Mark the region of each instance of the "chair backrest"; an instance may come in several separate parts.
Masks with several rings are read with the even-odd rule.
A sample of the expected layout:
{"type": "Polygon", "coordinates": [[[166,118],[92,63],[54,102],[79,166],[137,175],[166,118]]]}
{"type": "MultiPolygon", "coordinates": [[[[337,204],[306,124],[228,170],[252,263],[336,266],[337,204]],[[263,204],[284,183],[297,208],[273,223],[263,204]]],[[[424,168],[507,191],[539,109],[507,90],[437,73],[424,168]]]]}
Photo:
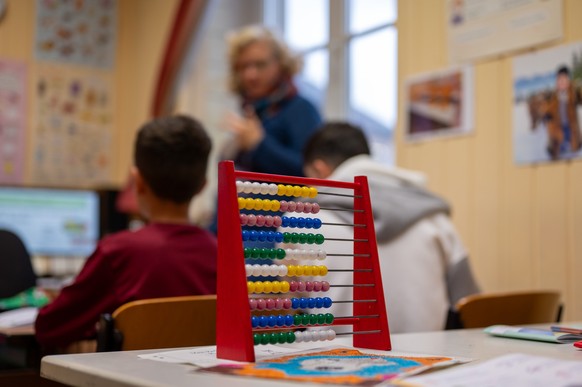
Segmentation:
{"type": "Polygon", "coordinates": [[[216,330],[216,295],[205,295],[201,296],[194,296],[172,297],[140,300],[130,302],[116,309],[112,315],[115,328],[122,336],[121,350],[128,350],[151,349],[193,346],[214,345],[216,330]]]}
{"type": "Polygon", "coordinates": [[[10,231],[1,229],[0,232],[0,298],[8,298],[16,295],[36,285],[36,276],[32,266],[31,259],[29,254],[20,238],[15,234],[10,231]]]}
{"type": "Polygon", "coordinates": [[[515,325],[559,322],[561,312],[560,295],[559,291],[523,291],[521,292],[489,293],[471,295],[463,298],[457,302],[456,308],[464,328],[474,328],[485,327],[497,324],[515,325]]]}

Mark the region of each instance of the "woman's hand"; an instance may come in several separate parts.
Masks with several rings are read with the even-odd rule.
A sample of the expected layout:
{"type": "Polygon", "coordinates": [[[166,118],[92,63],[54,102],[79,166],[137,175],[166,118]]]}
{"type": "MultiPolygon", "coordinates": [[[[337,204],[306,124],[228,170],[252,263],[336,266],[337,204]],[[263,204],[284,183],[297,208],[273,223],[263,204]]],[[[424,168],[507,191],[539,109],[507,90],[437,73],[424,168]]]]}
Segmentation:
{"type": "Polygon", "coordinates": [[[229,114],[226,120],[227,128],[235,137],[240,149],[244,151],[248,151],[253,149],[261,142],[264,137],[264,130],[259,119],[258,118],[251,107],[246,107],[244,113],[244,117],[233,113],[229,114]]]}

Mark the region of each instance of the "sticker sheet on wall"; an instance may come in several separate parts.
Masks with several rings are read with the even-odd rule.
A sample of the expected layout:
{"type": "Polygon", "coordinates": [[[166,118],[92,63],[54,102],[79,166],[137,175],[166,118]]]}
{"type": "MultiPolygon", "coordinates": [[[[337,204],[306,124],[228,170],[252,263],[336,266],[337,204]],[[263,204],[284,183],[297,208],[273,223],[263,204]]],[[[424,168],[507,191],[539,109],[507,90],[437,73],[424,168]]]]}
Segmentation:
{"type": "Polygon", "coordinates": [[[25,142],[26,114],[26,68],[23,63],[0,59],[0,183],[22,183],[24,172],[25,142]]]}
{"type": "Polygon", "coordinates": [[[107,182],[110,176],[110,154],[112,122],[111,80],[108,76],[86,75],[79,73],[63,72],[56,68],[51,68],[39,66],[36,88],[37,100],[36,112],[33,178],[35,182],[61,186],[65,185],[84,186],[107,182]]]}
{"type": "Polygon", "coordinates": [[[36,47],[36,57],[41,60],[64,62],[110,69],[114,63],[117,15],[116,13],[117,5],[116,0],[37,0],[36,47]]]}

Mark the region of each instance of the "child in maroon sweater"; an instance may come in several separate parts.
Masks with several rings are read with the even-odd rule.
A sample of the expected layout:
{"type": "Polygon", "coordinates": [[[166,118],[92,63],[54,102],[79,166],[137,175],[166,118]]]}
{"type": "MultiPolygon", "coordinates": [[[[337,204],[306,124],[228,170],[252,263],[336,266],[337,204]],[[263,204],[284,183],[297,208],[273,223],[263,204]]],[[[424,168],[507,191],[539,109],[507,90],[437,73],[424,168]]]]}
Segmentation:
{"type": "Polygon", "coordinates": [[[145,124],[138,132],[134,152],[135,165],[132,171],[135,182],[138,201],[141,213],[149,221],[148,225],[135,232],[125,231],[103,238],[71,286],[65,287],[53,302],[40,310],[35,325],[37,339],[44,347],[64,347],[76,341],[95,338],[95,325],[102,313],[111,313],[120,306],[130,301],[149,298],[192,295],[214,294],[216,290],[216,262],[217,248],[215,238],[206,231],[189,223],[188,214],[189,201],[204,187],[208,157],[211,147],[211,141],[200,123],[190,117],[177,116],[157,119],[145,124]]]}

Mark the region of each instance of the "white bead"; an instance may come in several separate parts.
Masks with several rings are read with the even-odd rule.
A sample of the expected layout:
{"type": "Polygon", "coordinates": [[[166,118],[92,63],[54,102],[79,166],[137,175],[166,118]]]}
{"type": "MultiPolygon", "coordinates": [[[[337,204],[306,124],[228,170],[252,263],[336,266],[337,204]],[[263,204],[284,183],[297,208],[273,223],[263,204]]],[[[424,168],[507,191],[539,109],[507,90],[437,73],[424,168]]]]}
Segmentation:
{"type": "Polygon", "coordinates": [[[319,250],[317,253],[317,258],[318,260],[322,260],[326,258],[326,252],[322,250],[319,250]]]}
{"type": "Polygon", "coordinates": [[[308,331],[304,331],[303,334],[303,341],[305,342],[309,342],[313,341],[313,337],[312,332],[308,331]]]}
{"type": "Polygon", "coordinates": [[[262,271],[261,265],[257,264],[253,264],[252,267],[252,275],[255,276],[260,276],[262,271]]]}
{"type": "Polygon", "coordinates": [[[336,334],[335,330],[331,329],[329,329],[328,332],[327,340],[329,340],[330,341],[335,339],[336,338],[336,334]]]}
{"type": "Polygon", "coordinates": [[[261,188],[260,189],[260,193],[263,194],[269,194],[270,190],[269,184],[267,183],[260,183],[261,188]]]}
{"type": "Polygon", "coordinates": [[[295,331],[297,332],[294,332],[295,336],[295,342],[298,343],[302,342],[304,337],[303,332],[299,331],[295,331]]]}
{"type": "Polygon", "coordinates": [[[253,269],[251,264],[246,264],[245,266],[246,276],[250,276],[254,275],[251,273],[253,273],[253,269]]]}
{"type": "Polygon", "coordinates": [[[241,181],[236,181],[236,185],[237,193],[241,193],[242,192],[244,187],[244,183],[241,181]]]}
{"type": "Polygon", "coordinates": [[[280,269],[279,265],[273,265],[271,266],[270,267],[270,276],[278,276],[279,274],[280,269]]]}
{"type": "Polygon", "coordinates": [[[261,184],[257,182],[252,182],[251,188],[252,190],[251,192],[254,194],[259,194],[261,191],[261,184]]]}
{"type": "Polygon", "coordinates": [[[243,189],[243,193],[244,193],[248,194],[252,192],[252,183],[250,181],[246,181],[242,184],[244,184],[243,189]]]}
{"type": "Polygon", "coordinates": [[[261,274],[259,275],[265,276],[269,276],[270,274],[270,265],[264,264],[262,265],[261,266],[261,274]]]}
{"type": "Polygon", "coordinates": [[[281,276],[286,276],[288,273],[288,267],[285,265],[280,265],[279,267],[279,271],[278,275],[281,276]]]}
{"type": "Polygon", "coordinates": [[[285,249],[286,254],[285,257],[287,259],[293,259],[295,258],[294,254],[294,250],[292,249],[285,249]]]}
{"type": "Polygon", "coordinates": [[[272,195],[277,195],[278,191],[278,187],[277,184],[270,184],[269,187],[269,193],[272,195]]]}

